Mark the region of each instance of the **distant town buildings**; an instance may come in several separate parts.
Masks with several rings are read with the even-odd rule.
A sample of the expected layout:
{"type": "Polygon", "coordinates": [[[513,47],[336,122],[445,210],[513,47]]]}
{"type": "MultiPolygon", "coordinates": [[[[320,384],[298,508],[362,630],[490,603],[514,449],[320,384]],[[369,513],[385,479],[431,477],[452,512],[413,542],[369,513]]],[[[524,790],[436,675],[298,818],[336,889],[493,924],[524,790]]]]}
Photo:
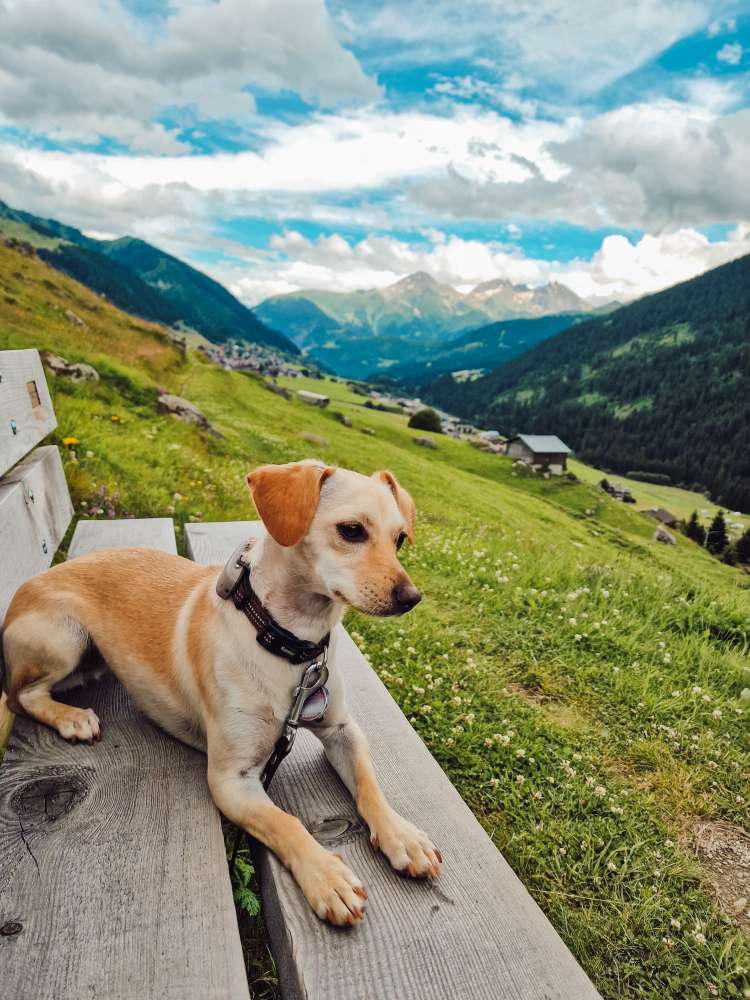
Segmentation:
{"type": "Polygon", "coordinates": [[[284,376],[295,378],[300,376],[320,377],[318,370],[314,366],[301,368],[292,366],[283,358],[271,350],[260,345],[243,346],[239,344],[206,346],[202,344],[196,349],[205,357],[226,369],[254,372],[271,377],[284,376]]]}

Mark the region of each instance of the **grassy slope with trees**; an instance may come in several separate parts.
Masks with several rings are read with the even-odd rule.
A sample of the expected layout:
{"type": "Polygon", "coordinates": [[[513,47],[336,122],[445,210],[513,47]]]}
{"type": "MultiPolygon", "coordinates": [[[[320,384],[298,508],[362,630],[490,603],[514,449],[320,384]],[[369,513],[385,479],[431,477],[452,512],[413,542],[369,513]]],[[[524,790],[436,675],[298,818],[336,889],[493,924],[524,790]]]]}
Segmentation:
{"type": "Polygon", "coordinates": [[[97,292],[105,294],[114,304],[144,318],[172,325],[180,324],[195,330],[211,341],[242,340],[251,341],[293,354],[299,354],[298,349],[288,338],[265,325],[224,287],[206,275],[178,259],[141,240],[125,237],[115,240],[99,240],[86,236],[75,228],[13,209],[0,200],[0,231],[32,243],[49,264],[97,292]]]}
{"type": "Polygon", "coordinates": [[[448,375],[437,381],[425,395],[432,402],[508,433],[557,433],[574,449],[580,459],[612,472],[642,471],[667,474],[675,484],[709,490],[718,502],[750,512],[750,255],[625,307],[606,317],[577,325],[497,369],[485,378],[457,385],[448,375]]]}
{"type": "Polygon", "coordinates": [[[565,330],[581,318],[579,314],[560,314],[527,319],[514,319],[490,323],[460,334],[446,343],[420,353],[419,358],[388,369],[383,372],[370,372],[371,377],[385,382],[418,390],[442,374],[456,370],[475,369],[493,369],[534,346],[538,343],[565,330]]]}
{"type": "MultiPolygon", "coordinates": [[[[354,637],[463,796],[607,999],[692,1000],[710,995],[743,997],[750,988],[748,931],[720,911],[692,847],[697,817],[747,827],[750,580],[682,538],[669,549],[651,542],[653,525],[593,487],[564,478],[547,481],[454,439],[436,435],[437,450],[416,448],[402,416],[370,410],[340,382],[309,384],[334,396],[327,412],[270,394],[255,377],[220,369],[191,352],[184,360],[157,328],[128,316],[46,265],[0,246],[0,348],[42,347],[97,367],[102,381],[80,385],[50,376],[59,426],[51,440],[60,444],[76,511],[95,516],[175,514],[180,542],[185,521],[252,517],[243,475],[257,463],[289,461],[310,455],[366,472],[389,467],[413,493],[420,512],[416,546],[403,557],[426,598],[415,612],[399,620],[347,619],[354,637]],[[156,385],[186,396],[203,409],[222,436],[218,438],[156,412],[156,385]],[[64,317],[70,308],[87,323],[79,328],[64,317]],[[351,416],[351,429],[338,422],[334,410],[351,416]]],[[[442,845],[447,864],[460,845],[442,845]]]]}

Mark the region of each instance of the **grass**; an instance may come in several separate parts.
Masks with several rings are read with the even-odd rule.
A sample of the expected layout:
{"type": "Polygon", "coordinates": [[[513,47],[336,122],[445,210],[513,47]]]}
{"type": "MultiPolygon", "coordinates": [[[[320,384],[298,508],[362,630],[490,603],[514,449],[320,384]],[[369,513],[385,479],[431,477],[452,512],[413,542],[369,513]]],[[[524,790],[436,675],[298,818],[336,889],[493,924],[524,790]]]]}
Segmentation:
{"type": "MultiPolygon", "coordinates": [[[[727,511],[700,494],[677,487],[647,483],[616,474],[607,474],[600,470],[583,464],[574,459],[569,459],[569,467],[580,480],[596,485],[604,478],[628,486],[636,500],[635,509],[640,510],[656,506],[664,507],[682,520],[688,520],[693,511],[697,511],[701,522],[707,526],[720,509],[727,511]]],[[[729,512],[727,518],[728,525],[741,524],[741,528],[729,529],[730,534],[735,537],[743,532],[750,524],[750,515],[739,513],[729,512]]]]}
{"type": "MultiPolygon", "coordinates": [[[[364,400],[339,382],[292,380],[290,385],[332,395],[327,412],[273,395],[254,377],[218,369],[192,352],[183,360],[154,327],[130,318],[38,263],[0,247],[0,347],[45,347],[100,369],[101,382],[79,386],[50,377],[59,424],[54,441],[73,435],[80,443],[61,449],[76,509],[94,516],[174,514],[180,536],[185,521],[251,517],[243,475],[256,464],[316,456],[365,472],[389,467],[413,494],[420,512],[417,543],[403,558],[426,598],[412,614],[395,622],[349,615],[348,626],[363,651],[488,832],[607,999],[682,1000],[750,996],[750,945],[746,932],[720,911],[692,850],[691,829],[699,816],[748,827],[750,672],[750,578],[720,563],[681,537],[673,548],[652,543],[652,523],[585,482],[540,477],[459,441],[436,435],[436,451],[417,447],[403,417],[363,408],[364,400]],[[221,437],[209,436],[155,411],[156,385],[186,396],[204,410],[221,437]],[[74,328],[63,316],[67,307],[86,320],[86,329],[74,328]],[[332,412],[346,412],[354,425],[347,429],[332,412]]],[[[272,976],[267,969],[251,973],[265,991],[272,976]]],[[[634,484],[638,499],[659,487],[634,484]]],[[[444,845],[447,859],[460,845],[444,845]]]]}

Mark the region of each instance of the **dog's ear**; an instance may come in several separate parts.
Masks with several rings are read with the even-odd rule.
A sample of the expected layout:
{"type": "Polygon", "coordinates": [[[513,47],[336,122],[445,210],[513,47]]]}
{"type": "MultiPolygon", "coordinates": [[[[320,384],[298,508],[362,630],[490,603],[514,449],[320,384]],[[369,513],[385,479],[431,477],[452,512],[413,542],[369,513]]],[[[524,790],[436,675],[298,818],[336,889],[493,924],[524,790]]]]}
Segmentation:
{"type": "Polygon", "coordinates": [[[390,471],[382,470],[373,474],[373,478],[378,479],[390,488],[397,505],[404,519],[407,538],[410,544],[414,544],[414,528],[416,517],[416,508],[410,495],[404,488],[400,486],[395,477],[390,471]]]}
{"type": "Polygon", "coordinates": [[[281,465],[263,465],[247,475],[247,481],[254,504],[265,526],[272,538],[282,546],[295,546],[305,535],[309,529],[318,505],[323,482],[334,472],[335,468],[312,462],[304,462],[281,465]]]}

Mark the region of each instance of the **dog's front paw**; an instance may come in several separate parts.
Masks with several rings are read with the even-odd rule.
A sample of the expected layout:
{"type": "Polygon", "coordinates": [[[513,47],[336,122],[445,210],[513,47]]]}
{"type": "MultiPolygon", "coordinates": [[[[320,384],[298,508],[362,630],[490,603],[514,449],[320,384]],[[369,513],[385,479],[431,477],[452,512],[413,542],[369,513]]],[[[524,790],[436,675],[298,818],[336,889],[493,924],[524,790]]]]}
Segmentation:
{"type": "Polygon", "coordinates": [[[437,877],[440,873],[442,858],[440,852],[432,843],[426,833],[398,814],[392,811],[371,830],[371,842],[373,847],[382,851],[396,870],[415,878],[428,876],[437,877]]]}
{"type": "Polygon", "coordinates": [[[367,894],[359,879],[343,862],[339,856],[322,848],[293,867],[293,872],[300,887],[317,916],[339,926],[353,926],[363,919],[367,894]]]}

